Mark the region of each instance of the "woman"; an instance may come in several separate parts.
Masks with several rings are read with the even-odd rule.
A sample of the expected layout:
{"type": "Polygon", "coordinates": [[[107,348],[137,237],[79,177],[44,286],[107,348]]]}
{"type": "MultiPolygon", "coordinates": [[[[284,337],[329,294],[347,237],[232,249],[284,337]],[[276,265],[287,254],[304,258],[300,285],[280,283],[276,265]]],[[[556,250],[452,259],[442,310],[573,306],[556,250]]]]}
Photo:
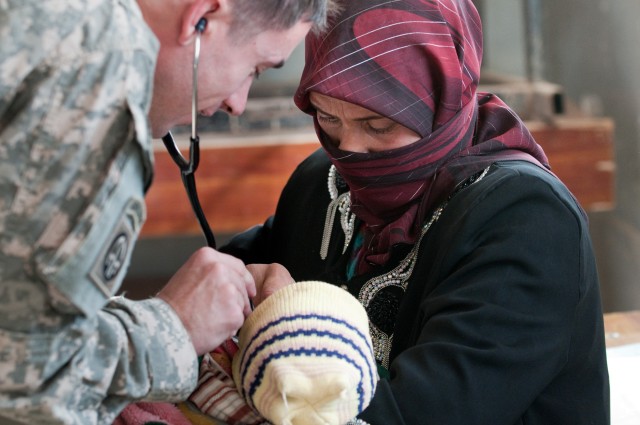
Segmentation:
{"type": "Polygon", "coordinates": [[[322,148],[298,166],[282,194],[275,216],[262,226],[236,238],[226,250],[250,262],[281,262],[296,280],[320,279],[340,285],[360,300],[368,312],[381,379],[371,404],[359,417],[370,424],[606,424],[609,420],[609,393],[598,279],[585,214],[567,188],[550,172],[546,157],[516,114],[495,96],[477,92],[482,51],[481,23],[471,0],[351,0],[326,34],[307,36],[305,68],[294,101],[313,117],[322,148]]]}

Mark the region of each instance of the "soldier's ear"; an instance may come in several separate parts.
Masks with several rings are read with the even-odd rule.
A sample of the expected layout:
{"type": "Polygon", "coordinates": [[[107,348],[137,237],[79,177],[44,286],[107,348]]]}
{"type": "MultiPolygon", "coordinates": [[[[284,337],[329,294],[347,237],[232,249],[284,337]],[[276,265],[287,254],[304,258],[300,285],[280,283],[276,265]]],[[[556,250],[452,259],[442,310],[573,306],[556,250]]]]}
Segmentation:
{"type": "Polygon", "coordinates": [[[196,31],[200,31],[202,35],[209,31],[211,27],[219,22],[230,22],[231,14],[228,0],[197,0],[188,5],[183,14],[180,23],[179,43],[183,45],[189,44],[193,42],[196,31]],[[204,17],[205,23],[201,24],[204,17]]]}

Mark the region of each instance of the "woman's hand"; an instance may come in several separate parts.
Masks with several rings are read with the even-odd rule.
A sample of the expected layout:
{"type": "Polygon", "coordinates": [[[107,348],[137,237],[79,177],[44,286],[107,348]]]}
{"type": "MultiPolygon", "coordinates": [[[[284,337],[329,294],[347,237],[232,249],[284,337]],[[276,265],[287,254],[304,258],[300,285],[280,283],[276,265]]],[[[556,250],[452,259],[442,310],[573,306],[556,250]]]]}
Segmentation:
{"type": "Polygon", "coordinates": [[[247,265],[247,268],[252,275],[256,286],[256,295],[253,299],[254,306],[258,305],[269,296],[276,292],[278,290],[295,282],[285,267],[277,263],[273,263],[269,264],[251,264],[247,265]]]}

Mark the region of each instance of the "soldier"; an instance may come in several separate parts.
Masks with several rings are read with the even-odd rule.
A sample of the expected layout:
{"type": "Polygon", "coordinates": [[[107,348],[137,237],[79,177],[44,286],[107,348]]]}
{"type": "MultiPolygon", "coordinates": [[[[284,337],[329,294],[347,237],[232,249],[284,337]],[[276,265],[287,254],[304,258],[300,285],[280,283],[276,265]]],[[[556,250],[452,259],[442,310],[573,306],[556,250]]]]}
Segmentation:
{"type": "Polygon", "coordinates": [[[144,193],[152,178],[151,137],[161,137],[176,125],[191,122],[191,79],[196,37],[201,48],[198,110],[207,116],[220,108],[234,115],[242,113],[252,79],[267,68],[279,66],[308,31],[322,28],[335,0],[51,0],[0,0],[0,423],[83,424],[110,423],[126,404],[134,400],[177,400],[185,398],[196,386],[197,356],[212,349],[237,331],[250,310],[249,299],[274,268],[254,269],[255,278],[240,261],[208,247],[195,252],[155,298],[137,302],[113,296],[121,285],[137,235],[145,219],[144,193]]]}

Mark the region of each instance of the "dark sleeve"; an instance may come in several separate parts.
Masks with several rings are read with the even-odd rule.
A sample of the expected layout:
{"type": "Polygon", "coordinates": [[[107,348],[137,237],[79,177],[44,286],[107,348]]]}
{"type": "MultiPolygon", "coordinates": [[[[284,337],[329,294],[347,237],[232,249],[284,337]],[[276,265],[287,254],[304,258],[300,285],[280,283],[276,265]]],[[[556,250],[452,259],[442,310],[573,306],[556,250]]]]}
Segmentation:
{"type": "Polygon", "coordinates": [[[510,425],[518,423],[604,423],[603,396],[607,384],[597,277],[586,224],[580,210],[570,196],[542,179],[529,175],[494,179],[473,189],[466,189],[453,199],[423,241],[414,277],[403,299],[397,322],[394,344],[401,348],[392,352],[391,379],[380,381],[372,404],[361,414],[361,418],[372,424],[477,424],[510,425]]]}
{"type": "Polygon", "coordinates": [[[318,149],[298,165],[288,180],[280,195],[275,213],[262,225],[256,226],[233,237],[228,244],[220,248],[221,251],[238,257],[246,263],[269,263],[276,262],[285,266],[296,280],[317,278],[325,264],[320,259],[319,252],[327,206],[330,200],[327,188],[327,178],[330,162],[323,150],[318,149]]]}
{"type": "Polygon", "coordinates": [[[254,226],[245,231],[235,235],[224,245],[219,248],[221,252],[234,256],[242,260],[246,264],[255,264],[259,263],[266,264],[274,261],[269,254],[269,244],[273,220],[273,215],[266,220],[264,224],[254,226]]]}

